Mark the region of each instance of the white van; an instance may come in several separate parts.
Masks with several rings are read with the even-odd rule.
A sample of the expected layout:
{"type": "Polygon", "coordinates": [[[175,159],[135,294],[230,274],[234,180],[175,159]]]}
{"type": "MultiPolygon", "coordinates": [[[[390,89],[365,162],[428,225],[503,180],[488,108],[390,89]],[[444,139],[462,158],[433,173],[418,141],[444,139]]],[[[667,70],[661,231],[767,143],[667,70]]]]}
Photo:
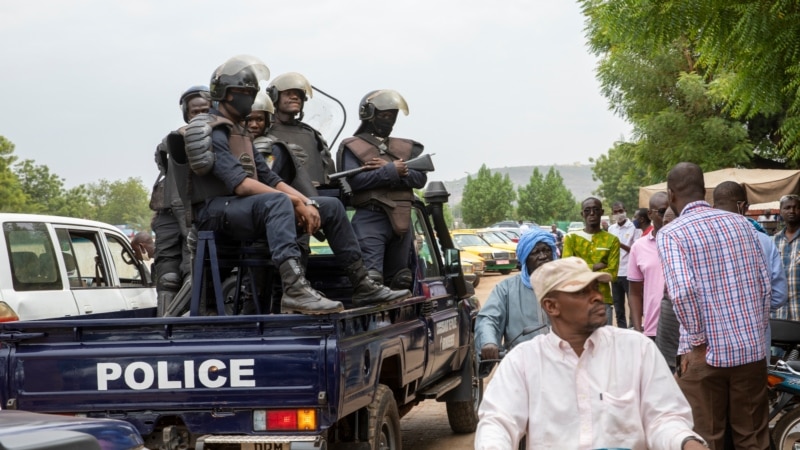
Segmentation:
{"type": "Polygon", "coordinates": [[[0,322],[91,315],[102,317],[116,317],[153,316],[156,305],[156,293],[150,282],[149,268],[135,258],[129,240],[117,228],[101,222],[63,217],[27,214],[0,213],[1,235],[0,244],[0,322]]]}

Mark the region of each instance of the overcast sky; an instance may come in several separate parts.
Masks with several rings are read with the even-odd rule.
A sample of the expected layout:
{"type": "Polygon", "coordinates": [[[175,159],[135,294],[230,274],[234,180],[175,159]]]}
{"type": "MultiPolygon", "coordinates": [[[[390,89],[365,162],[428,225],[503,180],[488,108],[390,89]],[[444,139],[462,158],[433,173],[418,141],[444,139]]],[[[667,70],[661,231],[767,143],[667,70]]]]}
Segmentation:
{"type": "Polygon", "coordinates": [[[32,159],[64,178],[68,187],[90,182],[140,177],[149,188],[157,173],[152,153],[165,134],[183,124],[177,98],[190,85],[207,84],[214,69],[234,54],[252,54],[265,62],[274,76],[290,71],[301,72],[315,85],[343,101],[348,115],[344,137],[355,132],[358,102],[368,90],[387,88],[398,90],[409,103],[410,116],[400,116],[393,135],[419,140],[433,156],[437,170],[428,179],[448,181],[475,173],[484,162],[489,167],[583,163],[600,155],[630,132],[630,125],[611,113],[595,78],[596,58],[585,48],[584,20],[576,3],[569,0],[509,0],[498,2],[455,0],[385,2],[373,0],[233,1],[170,1],[50,0],[0,3],[0,99],[0,134],[14,142],[18,159],[32,159]]]}

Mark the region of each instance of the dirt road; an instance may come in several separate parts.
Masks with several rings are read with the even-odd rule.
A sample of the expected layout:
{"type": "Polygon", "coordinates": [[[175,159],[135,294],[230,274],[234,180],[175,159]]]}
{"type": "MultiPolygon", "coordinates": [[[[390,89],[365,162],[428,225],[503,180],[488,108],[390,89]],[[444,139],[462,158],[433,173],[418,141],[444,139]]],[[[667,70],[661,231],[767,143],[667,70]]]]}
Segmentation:
{"type": "MultiPolygon", "coordinates": [[[[467,450],[474,448],[474,433],[466,434],[456,434],[451,431],[448,422],[445,404],[433,401],[428,399],[416,407],[401,420],[401,425],[403,441],[403,448],[417,450],[467,450]]],[[[484,275],[476,291],[476,295],[484,303],[495,284],[509,276],[519,276],[519,272],[515,271],[508,275],[492,274],[484,275]]]]}

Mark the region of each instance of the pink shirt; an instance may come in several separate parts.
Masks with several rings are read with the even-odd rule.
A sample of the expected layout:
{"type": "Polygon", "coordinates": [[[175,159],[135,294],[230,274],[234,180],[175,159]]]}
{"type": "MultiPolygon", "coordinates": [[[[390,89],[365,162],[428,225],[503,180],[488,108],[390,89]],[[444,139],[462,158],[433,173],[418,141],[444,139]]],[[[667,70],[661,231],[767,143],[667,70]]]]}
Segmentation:
{"type": "Polygon", "coordinates": [[[643,331],[646,336],[656,336],[661,301],[664,296],[665,286],[665,278],[654,237],[652,233],[636,241],[631,248],[628,270],[628,281],[634,281],[643,282],[643,331]]]}

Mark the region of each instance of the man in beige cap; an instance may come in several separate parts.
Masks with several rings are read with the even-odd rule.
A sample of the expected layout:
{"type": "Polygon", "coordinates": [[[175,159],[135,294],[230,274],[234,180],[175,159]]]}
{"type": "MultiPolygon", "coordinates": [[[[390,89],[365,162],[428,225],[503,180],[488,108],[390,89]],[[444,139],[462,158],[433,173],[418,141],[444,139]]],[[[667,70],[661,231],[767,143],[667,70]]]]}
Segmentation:
{"type": "Polygon", "coordinates": [[[593,272],[581,258],[571,257],[544,264],[530,276],[533,289],[551,323],[551,333],[539,336],[514,348],[500,364],[488,387],[479,411],[479,420],[474,449],[514,449],[525,434],[528,448],[560,448],[583,449],[612,448],[642,449],[647,448],[686,450],[706,448],[703,442],[692,430],[693,423],[690,408],[659,351],[651,340],[636,331],[606,326],[606,309],[598,284],[612,281],[609,273],[593,272]]]}

